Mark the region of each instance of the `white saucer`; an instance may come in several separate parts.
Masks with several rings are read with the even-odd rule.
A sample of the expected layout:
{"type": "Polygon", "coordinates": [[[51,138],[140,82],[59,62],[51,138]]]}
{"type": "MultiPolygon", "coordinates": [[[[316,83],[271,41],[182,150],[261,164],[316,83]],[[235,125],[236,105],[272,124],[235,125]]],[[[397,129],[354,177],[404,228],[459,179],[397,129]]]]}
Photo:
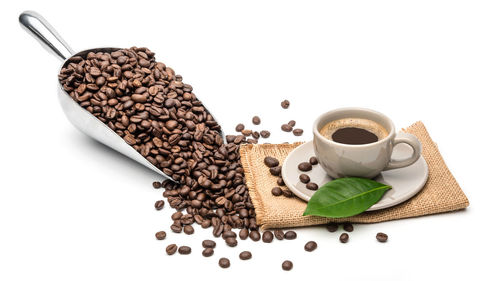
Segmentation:
{"type": "MultiPolygon", "coordinates": [[[[377,203],[370,207],[367,211],[379,210],[393,206],[403,202],[411,198],[421,190],[425,184],[428,178],[428,167],[426,162],[422,156],[415,163],[407,167],[388,171],[384,171],[373,180],[392,186],[377,203]]],[[[308,161],[310,157],[314,156],[313,142],[311,141],[301,145],[292,151],[287,157],[283,163],[282,168],[282,177],[287,186],[295,195],[307,202],[315,192],[306,188],[304,183],[299,181],[299,175],[303,173],[308,174],[312,182],[316,183],[319,187],[333,179],[326,173],[319,164],[313,165],[313,169],[308,172],[301,172],[297,167],[299,163],[308,161]]],[[[402,159],[408,157],[412,152],[412,148],[405,144],[399,144],[393,148],[393,159],[402,159]]]]}

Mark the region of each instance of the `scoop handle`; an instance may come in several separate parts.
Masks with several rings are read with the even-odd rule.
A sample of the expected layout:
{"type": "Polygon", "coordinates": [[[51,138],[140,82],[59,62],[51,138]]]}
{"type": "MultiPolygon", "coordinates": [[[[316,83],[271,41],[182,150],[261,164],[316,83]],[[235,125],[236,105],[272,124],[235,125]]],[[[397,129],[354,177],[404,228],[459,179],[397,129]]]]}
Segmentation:
{"type": "Polygon", "coordinates": [[[33,11],[26,11],[20,14],[19,19],[21,26],[24,29],[36,39],[47,50],[63,61],[72,56],[74,52],[71,48],[50,24],[39,14],[33,11]]]}

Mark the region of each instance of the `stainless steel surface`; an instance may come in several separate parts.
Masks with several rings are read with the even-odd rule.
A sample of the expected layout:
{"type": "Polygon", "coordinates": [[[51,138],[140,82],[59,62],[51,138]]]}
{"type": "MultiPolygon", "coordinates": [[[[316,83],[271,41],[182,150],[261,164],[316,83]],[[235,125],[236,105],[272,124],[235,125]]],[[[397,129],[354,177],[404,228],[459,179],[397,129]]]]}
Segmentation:
{"type": "MultiPolygon", "coordinates": [[[[171,180],[173,180],[148,161],[132,147],[128,145],[125,141],[106,125],[75,102],[63,88],[61,84],[57,80],[58,88],[58,97],[63,110],[69,121],[78,129],[85,134],[136,161],[163,176],[171,180]]],[[[90,52],[111,52],[120,48],[98,48],[85,50],[75,54],[69,46],[46,20],[40,15],[35,12],[29,11],[22,13],[19,17],[20,25],[33,36],[50,52],[60,59],[64,61],[61,68],[68,62],[67,59],[74,55],[84,55],[90,52]]]]}

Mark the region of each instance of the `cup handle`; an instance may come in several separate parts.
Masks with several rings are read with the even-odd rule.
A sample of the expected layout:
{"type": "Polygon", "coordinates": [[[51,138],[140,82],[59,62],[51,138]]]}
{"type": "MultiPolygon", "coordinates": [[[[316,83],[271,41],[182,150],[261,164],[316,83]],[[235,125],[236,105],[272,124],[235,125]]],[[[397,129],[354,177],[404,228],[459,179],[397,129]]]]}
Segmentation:
{"type": "Polygon", "coordinates": [[[388,164],[384,170],[389,170],[406,167],[416,162],[419,158],[421,154],[421,144],[419,140],[413,134],[405,133],[398,133],[395,138],[393,143],[393,147],[400,143],[405,143],[411,146],[413,150],[412,154],[409,158],[401,160],[391,160],[388,164]]]}

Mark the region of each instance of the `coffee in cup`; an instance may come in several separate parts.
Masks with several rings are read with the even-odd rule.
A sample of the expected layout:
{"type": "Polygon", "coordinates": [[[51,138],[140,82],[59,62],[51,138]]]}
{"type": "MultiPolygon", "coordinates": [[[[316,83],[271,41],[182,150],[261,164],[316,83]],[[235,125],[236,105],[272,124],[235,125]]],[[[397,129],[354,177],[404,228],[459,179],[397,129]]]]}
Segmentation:
{"type": "Polygon", "coordinates": [[[354,145],[373,143],[388,136],[388,132],[383,126],[372,120],[360,118],[341,118],[343,119],[334,120],[328,123],[321,128],[320,133],[326,138],[338,143],[354,145]]]}

